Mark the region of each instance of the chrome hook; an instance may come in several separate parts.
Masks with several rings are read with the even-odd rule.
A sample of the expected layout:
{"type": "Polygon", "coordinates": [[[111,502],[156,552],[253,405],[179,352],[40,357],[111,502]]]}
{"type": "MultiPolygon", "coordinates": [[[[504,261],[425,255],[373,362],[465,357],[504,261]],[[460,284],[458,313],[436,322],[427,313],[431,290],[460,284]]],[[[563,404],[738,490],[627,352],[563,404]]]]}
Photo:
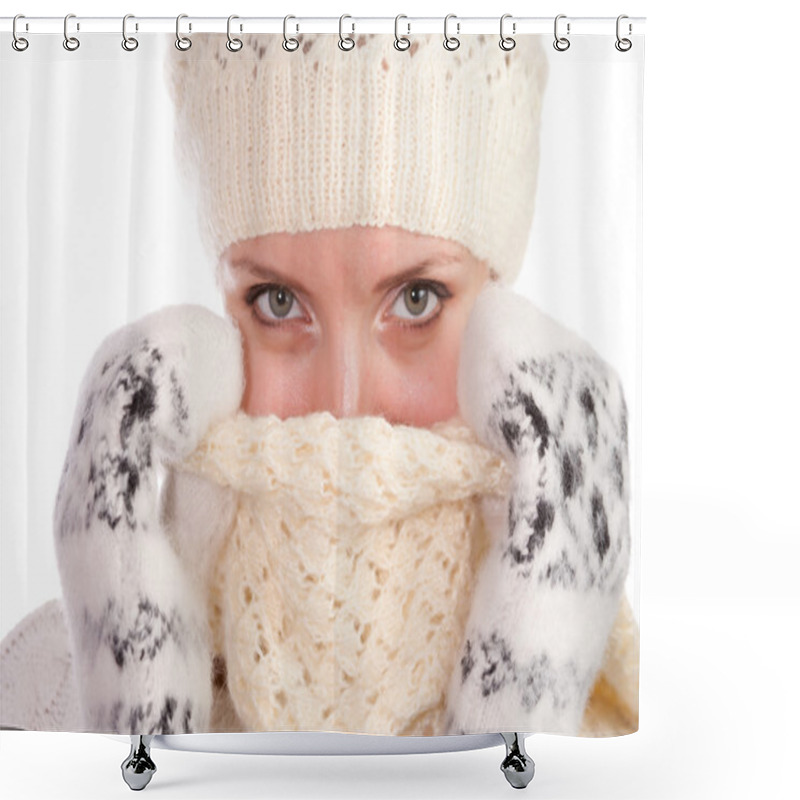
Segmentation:
{"type": "MultiPolygon", "coordinates": [[[[622,19],[628,19],[628,15],[621,15],[617,18],[616,25],[616,39],[615,46],[618,51],[622,52],[626,52],[631,49],[632,43],[630,39],[626,38],[621,38],[620,33],[620,23],[622,19]]],[[[628,34],[632,34],[632,25],[628,22],[628,34]]]]}
{"type": "MultiPolygon", "coordinates": [[[[283,34],[284,40],[282,44],[283,48],[288,52],[296,50],[299,46],[299,41],[295,38],[287,38],[287,25],[289,19],[297,19],[292,15],[288,15],[284,17],[283,34]]],[[[296,26],[296,30],[299,31],[299,26],[296,26]]]]}
{"type": "MultiPolygon", "coordinates": [[[[12,46],[17,52],[23,52],[30,44],[26,38],[18,36],[17,29],[17,19],[25,18],[24,15],[19,14],[14,17],[12,27],[12,46]]],[[[27,22],[26,24],[26,31],[27,29],[27,22]]]]}
{"type": "MultiPolygon", "coordinates": [[[[555,17],[554,26],[554,32],[555,40],[553,44],[555,49],[562,52],[566,50],[570,47],[570,41],[565,37],[559,37],[558,30],[558,23],[560,19],[566,19],[566,15],[560,14],[555,17]]],[[[567,21],[566,30],[568,36],[570,32],[570,23],[567,21]]]]}
{"type": "MultiPolygon", "coordinates": [[[[406,36],[399,36],[399,21],[401,18],[408,19],[406,15],[402,14],[395,17],[395,38],[394,47],[400,51],[406,51],[410,46],[410,39],[406,36]]],[[[407,23],[408,32],[410,35],[410,23],[407,23]]]]}
{"type": "MultiPolygon", "coordinates": [[[[128,14],[123,17],[122,30],[122,37],[123,37],[121,45],[126,51],[131,52],[137,49],[139,44],[138,40],[135,38],[127,35],[127,20],[135,16],[131,14],[128,14]]],[[[138,24],[136,24],[136,29],[138,32],[138,24]]]]}
{"type": "MultiPolygon", "coordinates": [[[[243,43],[241,39],[232,37],[231,32],[231,23],[233,19],[239,19],[238,15],[232,15],[228,17],[227,26],[227,40],[226,47],[231,52],[237,52],[242,49],[243,43]]],[[[240,24],[240,33],[243,27],[240,24]]]]}
{"type": "MultiPolygon", "coordinates": [[[[345,37],[343,33],[343,22],[346,18],[351,19],[353,18],[348,14],[343,14],[339,20],[339,40],[338,45],[341,50],[346,51],[352,50],[355,46],[355,40],[351,37],[345,37]]],[[[352,22],[352,31],[354,34],[355,24],[352,22]]]]}
{"type": "MultiPolygon", "coordinates": [[[[187,37],[182,36],[180,32],[180,22],[182,18],[188,18],[188,14],[179,14],[176,20],[176,39],[175,44],[176,48],[182,51],[188,50],[192,45],[191,39],[187,37]]],[[[189,23],[189,32],[191,32],[191,23],[189,23]]]]}
{"type": "MultiPolygon", "coordinates": [[[[506,51],[514,49],[516,42],[513,38],[504,36],[504,21],[513,16],[510,14],[504,14],[500,20],[500,40],[499,44],[500,48],[506,51]]],[[[512,33],[516,33],[516,26],[515,22],[512,22],[512,33]]]]}
{"type": "Polygon", "coordinates": [[[454,51],[460,46],[460,41],[457,36],[460,32],[460,22],[456,22],[456,37],[450,37],[448,35],[448,21],[452,18],[456,18],[456,14],[449,14],[445,17],[444,24],[444,38],[443,45],[447,50],[454,51]]]}
{"type": "MultiPolygon", "coordinates": [[[[68,31],[68,20],[77,16],[74,14],[67,14],[64,19],[64,38],[63,45],[66,50],[71,51],[75,51],[80,45],[80,41],[75,37],[69,36],[68,31]]],[[[75,29],[80,30],[78,23],[75,29]]]]}

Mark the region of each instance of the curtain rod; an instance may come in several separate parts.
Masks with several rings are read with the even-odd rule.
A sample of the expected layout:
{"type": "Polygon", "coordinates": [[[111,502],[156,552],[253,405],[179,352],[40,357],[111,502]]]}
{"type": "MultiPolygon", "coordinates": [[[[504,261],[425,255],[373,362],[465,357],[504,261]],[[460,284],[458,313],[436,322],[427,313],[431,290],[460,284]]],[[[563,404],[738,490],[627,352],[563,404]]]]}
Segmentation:
{"type": "MultiPolygon", "coordinates": [[[[357,17],[349,15],[340,23],[340,17],[309,17],[292,15],[288,25],[291,33],[339,33],[341,24],[343,34],[366,33],[395,33],[396,17],[357,17]]],[[[569,24],[569,35],[595,34],[616,35],[617,18],[559,16],[560,31],[569,24]]],[[[500,34],[500,17],[460,17],[452,15],[447,26],[450,34],[500,34]]],[[[83,17],[71,14],[68,25],[70,33],[118,33],[122,31],[123,17],[83,17]]],[[[533,34],[553,34],[555,17],[507,17],[504,22],[504,35],[533,34]]],[[[236,17],[230,29],[236,33],[282,33],[284,29],[284,17],[236,17]]],[[[21,16],[17,21],[17,34],[64,33],[65,17],[49,17],[21,16]]],[[[181,14],[180,26],[182,34],[227,32],[228,17],[199,17],[181,14]]],[[[132,17],[127,20],[128,33],[164,33],[176,31],[176,17],[132,17]]],[[[418,33],[444,33],[444,17],[419,17],[401,16],[397,23],[399,32],[403,35],[418,33]]],[[[625,16],[621,21],[621,30],[624,36],[643,34],[646,18],[625,16]]],[[[0,31],[12,33],[13,17],[1,17],[0,31]]]]}

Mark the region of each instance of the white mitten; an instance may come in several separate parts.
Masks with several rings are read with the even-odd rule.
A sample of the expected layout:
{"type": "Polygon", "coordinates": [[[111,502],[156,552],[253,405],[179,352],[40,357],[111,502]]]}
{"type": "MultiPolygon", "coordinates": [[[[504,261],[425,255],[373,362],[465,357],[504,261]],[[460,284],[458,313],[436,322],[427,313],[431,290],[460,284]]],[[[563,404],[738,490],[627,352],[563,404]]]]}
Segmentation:
{"type": "MultiPolygon", "coordinates": [[[[85,730],[129,734],[162,734],[207,731],[212,698],[207,612],[202,585],[176,547],[159,516],[159,489],[168,467],[193,451],[210,425],[238,410],[244,388],[242,344],[237,328],[229,321],[198,305],[168,306],[108,335],[96,352],[83,379],[55,507],[54,539],[85,730]]],[[[198,539],[193,546],[201,552],[211,544],[198,539]]]]}
{"type": "Polygon", "coordinates": [[[478,296],[463,336],[458,379],[458,397],[461,414],[482,442],[507,458],[512,477],[509,499],[501,503],[485,501],[483,508],[492,543],[478,575],[459,662],[451,678],[447,700],[447,733],[522,732],[578,733],[588,696],[599,669],[624,587],[630,555],[628,492],[627,411],[620,379],[585,341],[510,289],[489,285],[478,296]]]}

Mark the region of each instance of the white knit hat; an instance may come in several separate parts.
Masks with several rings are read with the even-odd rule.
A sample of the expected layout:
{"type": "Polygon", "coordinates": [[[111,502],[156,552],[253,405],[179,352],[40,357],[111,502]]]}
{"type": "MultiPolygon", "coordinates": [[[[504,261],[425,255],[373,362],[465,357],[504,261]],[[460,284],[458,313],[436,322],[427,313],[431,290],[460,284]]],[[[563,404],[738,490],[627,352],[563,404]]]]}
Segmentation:
{"type": "Polygon", "coordinates": [[[416,35],[407,51],[397,51],[391,34],[360,34],[350,52],[341,50],[332,34],[302,34],[296,52],[285,51],[282,34],[245,34],[240,52],[228,52],[225,34],[195,34],[186,52],[171,46],[166,78],[176,107],[176,133],[181,161],[197,177],[203,237],[216,258],[232,243],[267,233],[389,225],[462,243],[504,283],[513,283],[521,266],[532,222],[539,157],[539,120],[548,64],[539,36],[517,36],[515,49],[505,52],[498,46],[499,36],[464,35],[457,51],[445,50],[442,34],[416,35]]]}

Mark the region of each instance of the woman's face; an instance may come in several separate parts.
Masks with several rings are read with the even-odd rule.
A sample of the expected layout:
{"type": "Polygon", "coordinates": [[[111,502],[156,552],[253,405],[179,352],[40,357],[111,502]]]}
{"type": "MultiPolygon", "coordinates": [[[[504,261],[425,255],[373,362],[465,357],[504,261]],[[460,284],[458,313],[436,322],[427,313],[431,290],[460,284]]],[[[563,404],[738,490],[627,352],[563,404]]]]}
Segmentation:
{"type": "Polygon", "coordinates": [[[221,265],[226,310],[239,328],[244,343],[246,386],[241,409],[251,415],[299,416],[325,410],[337,417],[381,415],[391,423],[423,427],[458,416],[456,389],[458,359],[463,329],[475,298],[489,276],[488,267],[462,246],[450,240],[417,234],[393,227],[353,227],[293,234],[269,234],[233,244],[223,253],[221,265]]]}

